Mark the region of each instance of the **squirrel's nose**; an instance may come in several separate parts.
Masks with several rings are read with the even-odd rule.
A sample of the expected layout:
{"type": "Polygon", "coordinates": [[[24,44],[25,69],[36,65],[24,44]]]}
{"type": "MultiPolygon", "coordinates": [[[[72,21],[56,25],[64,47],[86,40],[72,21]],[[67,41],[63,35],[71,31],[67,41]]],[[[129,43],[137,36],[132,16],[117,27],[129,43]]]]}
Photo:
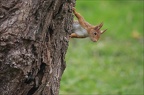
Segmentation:
{"type": "Polygon", "coordinates": [[[97,39],[94,39],[93,42],[97,42],[97,39]]]}

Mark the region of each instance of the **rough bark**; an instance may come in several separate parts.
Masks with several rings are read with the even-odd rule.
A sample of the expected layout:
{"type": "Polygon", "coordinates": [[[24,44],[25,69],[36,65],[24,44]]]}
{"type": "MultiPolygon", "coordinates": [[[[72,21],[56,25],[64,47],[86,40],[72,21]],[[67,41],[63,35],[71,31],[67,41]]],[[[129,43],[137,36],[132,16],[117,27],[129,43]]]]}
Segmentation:
{"type": "Polygon", "coordinates": [[[60,84],[60,80],[63,72],[66,66],[64,60],[66,52],[68,45],[68,41],[69,35],[72,29],[73,17],[72,12],[72,8],[75,0],[0,0],[0,95],[58,95],[60,84]]]}

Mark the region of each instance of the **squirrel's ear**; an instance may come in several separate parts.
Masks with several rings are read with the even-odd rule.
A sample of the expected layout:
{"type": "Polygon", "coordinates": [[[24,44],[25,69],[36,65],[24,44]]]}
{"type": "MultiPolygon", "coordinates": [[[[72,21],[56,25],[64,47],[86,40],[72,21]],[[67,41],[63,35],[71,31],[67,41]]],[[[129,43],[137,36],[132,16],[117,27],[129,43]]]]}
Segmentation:
{"type": "Polygon", "coordinates": [[[102,34],[106,31],[108,30],[106,29],[102,31],[101,30],[101,34],[102,34]]]}
{"type": "Polygon", "coordinates": [[[98,29],[100,29],[103,25],[103,23],[102,23],[98,25],[98,29]]]}
{"type": "Polygon", "coordinates": [[[103,26],[103,23],[100,24],[94,27],[96,28],[93,29],[98,30],[103,26]]]}
{"type": "Polygon", "coordinates": [[[98,26],[95,26],[94,29],[97,30],[98,28],[98,26]]]}

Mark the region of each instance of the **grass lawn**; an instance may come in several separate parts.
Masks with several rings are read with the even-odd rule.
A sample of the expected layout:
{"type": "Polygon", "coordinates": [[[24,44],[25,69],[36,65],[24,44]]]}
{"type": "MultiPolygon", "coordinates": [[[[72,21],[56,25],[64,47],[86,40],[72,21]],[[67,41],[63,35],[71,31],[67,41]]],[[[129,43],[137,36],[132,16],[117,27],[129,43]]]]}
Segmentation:
{"type": "Polygon", "coordinates": [[[91,42],[89,38],[83,39],[71,39],[69,43],[69,47],[66,56],[66,60],[67,66],[65,70],[61,80],[60,95],[96,95],[94,94],[103,95],[140,95],[144,94],[144,64],[143,60],[144,54],[143,44],[144,26],[144,0],[76,0],[76,10],[82,14],[89,23],[96,25],[104,21],[103,29],[108,29],[101,37],[97,43],[91,42]]]}

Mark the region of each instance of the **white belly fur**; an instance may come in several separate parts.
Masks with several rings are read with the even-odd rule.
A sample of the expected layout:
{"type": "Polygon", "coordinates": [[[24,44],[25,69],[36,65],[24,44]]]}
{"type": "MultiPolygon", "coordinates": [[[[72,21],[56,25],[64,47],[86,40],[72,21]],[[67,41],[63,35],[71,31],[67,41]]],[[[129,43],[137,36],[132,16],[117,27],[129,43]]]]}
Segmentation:
{"type": "Polygon", "coordinates": [[[74,23],[73,26],[73,32],[80,36],[88,36],[87,30],[82,27],[79,23],[74,23]]]}

